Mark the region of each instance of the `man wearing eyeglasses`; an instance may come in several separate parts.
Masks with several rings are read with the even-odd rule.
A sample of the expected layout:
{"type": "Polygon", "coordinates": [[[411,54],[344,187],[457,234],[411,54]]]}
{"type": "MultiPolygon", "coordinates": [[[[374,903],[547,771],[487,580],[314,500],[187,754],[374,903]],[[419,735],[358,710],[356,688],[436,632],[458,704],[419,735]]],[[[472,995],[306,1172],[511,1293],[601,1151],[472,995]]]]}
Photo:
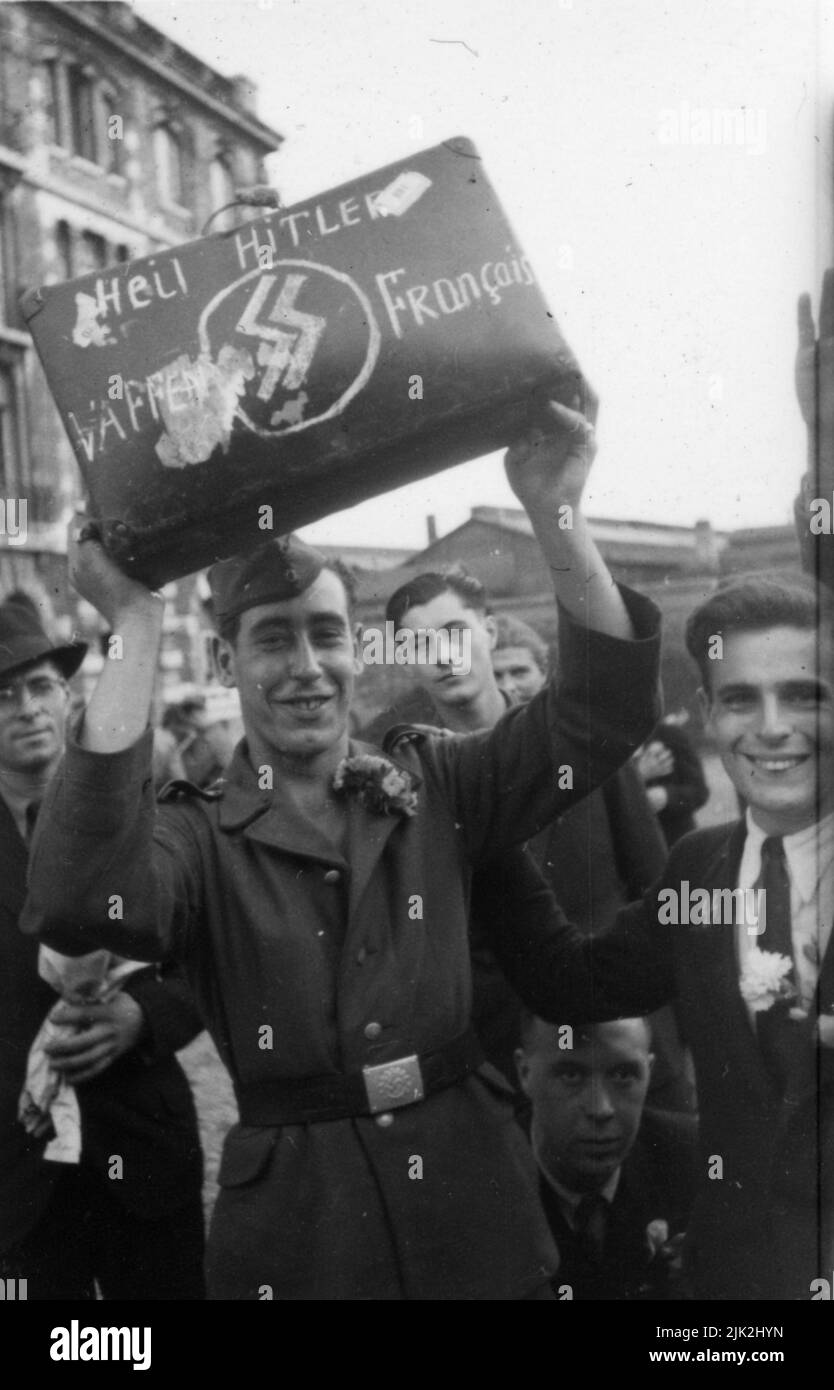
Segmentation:
{"type": "Polygon", "coordinates": [[[53,646],[28,602],[0,603],[0,1066],[0,1278],[26,1281],[25,1297],[31,1300],[93,1299],[95,1279],[104,1299],[202,1299],[201,1154],[189,1084],[172,1054],[201,1030],[201,1022],[182,980],[169,972],[164,979],[154,968],[136,970],[107,1002],[78,1005],[57,1001],[55,991],[38,975],[38,944],[17,929],[26,891],[28,846],[40,801],[63,753],[70,680],[87,650],[82,643],[53,646]],[[46,1045],[49,1063],[75,1091],[81,1123],[80,1163],[56,1162],[43,1158],[52,1128],[47,1120],[38,1133],[29,1134],[17,1117],[29,1053],[48,1013],[65,1038],[46,1045]]]}

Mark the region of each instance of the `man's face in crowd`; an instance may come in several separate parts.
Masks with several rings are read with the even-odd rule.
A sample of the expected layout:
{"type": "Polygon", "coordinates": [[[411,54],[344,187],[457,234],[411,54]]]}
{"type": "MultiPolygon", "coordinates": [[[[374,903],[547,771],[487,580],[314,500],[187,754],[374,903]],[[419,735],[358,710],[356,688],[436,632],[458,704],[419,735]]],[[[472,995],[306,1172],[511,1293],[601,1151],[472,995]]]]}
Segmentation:
{"type": "Polygon", "coordinates": [[[834,692],[832,688],[830,639],[823,638],[819,650],[816,630],[783,626],[759,631],[729,633],[724,639],[722,657],[711,663],[711,689],[702,696],[707,718],[706,722],[734,788],[749,806],[756,824],[768,834],[791,834],[812,824],[834,806],[834,692]]]}
{"type": "Polygon", "coordinates": [[[427,603],[413,606],[403,615],[399,627],[415,631],[469,632],[471,645],[468,671],[464,674],[464,663],[456,665],[453,661],[432,664],[417,662],[412,668],[416,677],[437,704],[454,706],[469,703],[494,684],[491,655],[496,636],[494,619],[472,609],[452,590],[445,590],[427,603]]]}
{"type": "Polygon", "coordinates": [[[559,1048],[559,1029],[536,1019],[532,1035],[516,1055],[521,1086],[533,1106],[532,1129],[540,1158],[549,1173],[570,1190],[583,1193],[599,1190],[623,1162],[637,1135],[652,1068],[648,1026],[643,1019],[631,1019],[574,1029],[572,1049],[559,1048]]]}
{"type": "Polygon", "coordinates": [[[493,671],[497,685],[508,697],[512,703],[520,703],[528,701],[543,687],[547,678],[545,673],[541,670],[529,648],[522,646],[508,646],[492,651],[493,671]]]}
{"type": "Polygon", "coordinates": [[[287,758],[307,760],[332,751],[342,756],[355,680],[361,666],[343,584],[336,574],[325,568],[310,587],[296,597],[246,610],[241,616],[236,643],[217,642],[217,663],[224,683],[238,687],[244,728],[251,750],[258,756],[271,750],[287,758]]]}
{"type": "Polygon", "coordinates": [[[22,774],[42,772],[58,759],[63,752],[65,737],[65,725],[68,708],[68,688],[58,668],[48,660],[0,678],[0,687],[13,689],[17,697],[7,708],[5,701],[0,701],[0,769],[22,774]]]}

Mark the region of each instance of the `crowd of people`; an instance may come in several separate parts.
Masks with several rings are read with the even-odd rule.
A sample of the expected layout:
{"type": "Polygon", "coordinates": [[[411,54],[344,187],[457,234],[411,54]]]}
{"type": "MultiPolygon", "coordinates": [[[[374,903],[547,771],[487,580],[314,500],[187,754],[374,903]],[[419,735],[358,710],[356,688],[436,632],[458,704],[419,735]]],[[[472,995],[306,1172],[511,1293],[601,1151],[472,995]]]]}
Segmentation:
{"type": "Polygon", "coordinates": [[[351,699],[361,666],[352,594],[342,570],[295,536],[273,539],[210,570],[216,679],[239,695],[244,738],[234,747],[196,695],[152,721],[164,602],[118,568],[88,529],[72,528],[67,555],[72,583],[121,640],[121,660],[106,661],[85,711],[68,726],[69,685],[85,649],[51,640],[34,606],[19,595],[0,602],[0,830],[8,867],[0,891],[0,1135],[0,1276],[27,1280],[29,1299],[556,1300],[808,1300],[834,1258],[834,723],[828,543],[807,525],[814,489],[834,474],[834,278],[825,278],[818,336],[803,300],[798,384],[812,444],[811,477],[796,506],[807,581],[743,575],[719,586],[690,614],[685,635],[706,729],[739,799],[733,823],[696,827],[709,788],[683,721],[662,714],[658,696],[660,617],[653,603],[612,579],[581,512],[595,433],[579,409],[557,404],[507,452],[506,470],[552,573],[559,640],[553,653],[519,617],[493,614],[478,579],[457,570],[413,576],[391,597],[385,616],[399,629],[469,632],[471,662],[414,663],[412,694],[352,738],[351,699]],[[207,1241],[201,1211],[202,1162],[193,1098],[174,1054],[205,1025],[233,1082],[240,1118],[226,1137],[207,1241]]]}

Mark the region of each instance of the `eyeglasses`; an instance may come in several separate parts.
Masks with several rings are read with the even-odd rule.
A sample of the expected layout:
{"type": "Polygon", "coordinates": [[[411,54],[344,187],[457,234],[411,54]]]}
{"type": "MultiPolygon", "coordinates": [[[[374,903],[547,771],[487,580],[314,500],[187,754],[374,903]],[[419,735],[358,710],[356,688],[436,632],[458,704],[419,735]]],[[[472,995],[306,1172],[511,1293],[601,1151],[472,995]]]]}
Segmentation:
{"type": "Polygon", "coordinates": [[[12,683],[0,686],[0,714],[5,714],[32,701],[40,703],[46,702],[59,690],[66,691],[67,687],[65,680],[45,675],[38,675],[20,679],[12,683]]]}

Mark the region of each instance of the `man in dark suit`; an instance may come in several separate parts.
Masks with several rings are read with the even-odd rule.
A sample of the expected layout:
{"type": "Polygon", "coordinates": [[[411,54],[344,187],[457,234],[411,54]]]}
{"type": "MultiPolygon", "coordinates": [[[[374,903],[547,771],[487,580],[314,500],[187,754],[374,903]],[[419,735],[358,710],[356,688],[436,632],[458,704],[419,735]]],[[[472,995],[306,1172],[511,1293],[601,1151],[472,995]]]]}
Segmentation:
{"type": "Polygon", "coordinates": [[[587,940],[568,926],[541,884],[533,884],[520,906],[517,881],[502,887],[500,869],[484,891],[492,907],[489,937],[501,960],[537,960],[536,975],[525,983],[537,1012],[549,1019],[595,1020],[647,1012],[675,994],[695,1064],[700,1109],[701,1185],[690,1230],[690,1265],[697,1297],[713,1299],[809,1299],[813,1279],[830,1277],[834,1245],[834,952],[830,942],[834,905],[834,693],[831,619],[825,613],[817,635],[818,602],[815,590],[751,576],[720,589],[689,618],[686,642],[701,671],[708,729],[747,812],[737,823],[696,831],[675,845],[663,875],[641,901],[622,911],[613,930],[587,940]],[[534,953],[536,901],[540,906],[538,946],[534,953]]]}
{"type": "Polygon", "coordinates": [[[531,1105],[530,1134],[539,1170],[540,1194],[561,1260],[553,1284],[558,1297],[580,1300],[665,1299],[670,1295],[676,1245],[687,1224],[695,1189],[695,1117],[644,1110],[653,1062],[650,1025],[643,1017],[561,1029],[524,1012],[520,1047],[516,1055],[520,1084],[531,1105]]]}
{"type": "Polygon", "coordinates": [[[202,1024],[180,975],[142,968],[107,1002],[79,1006],[57,1001],[55,991],[38,976],[38,943],[17,928],[25,897],[29,838],[37,807],[63,750],[69,681],[86,652],[82,643],[55,647],[41,628],[35,608],[7,601],[0,610],[0,982],[0,1277],[26,1280],[28,1300],[94,1298],[94,1279],[106,1299],[198,1299],[204,1297],[202,1271],[203,1231],[201,1201],[202,1164],[193,1099],[186,1079],[173,1054],[201,1030],[202,1024]],[[80,1163],[47,1162],[43,1156],[48,1135],[30,1136],[17,1117],[30,1048],[49,1012],[72,1036],[50,1048],[50,1063],[77,1091],[81,1129],[80,1163]]]}

